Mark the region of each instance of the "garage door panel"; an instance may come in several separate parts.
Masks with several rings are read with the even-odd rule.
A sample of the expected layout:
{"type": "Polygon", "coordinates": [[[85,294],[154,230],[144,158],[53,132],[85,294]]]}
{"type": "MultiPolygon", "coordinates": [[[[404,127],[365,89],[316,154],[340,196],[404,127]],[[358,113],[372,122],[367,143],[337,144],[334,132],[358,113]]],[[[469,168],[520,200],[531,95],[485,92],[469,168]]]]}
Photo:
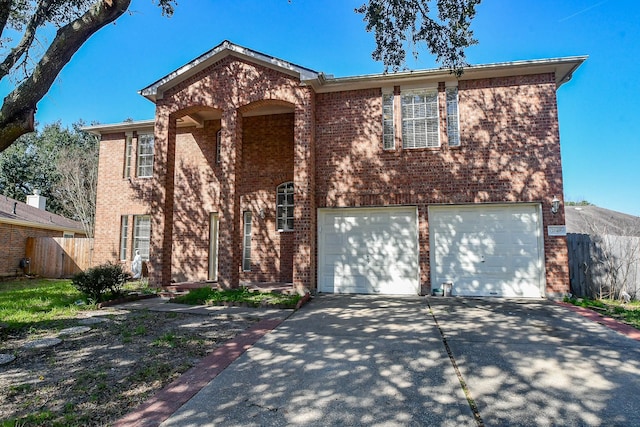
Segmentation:
{"type": "Polygon", "coordinates": [[[416,214],[416,208],[348,208],[346,209],[327,209],[319,210],[319,260],[319,288],[320,292],[358,293],[419,294],[419,271],[416,214]]]}
{"type": "Polygon", "coordinates": [[[542,269],[541,227],[539,215],[539,205],[490,205],[433,207],[429,209],[430,238],[431,244],[432,285],[437,288],[443,282],[454,282],[452,291],[454,295],[483,296],[511,296],[538,297],[542,295],[544,275],[542,269]]]}
{"type": "Polygon", "coordinates": [[[471,280],[455,285],[456,295],[483,297],[489,296],[504,297],[531,298],[536,298],[540,297],[539,291],[536,290],[534,284],[528,281],[513,281],[509,283],[486,280],[482,281],[478,280],[471,280]]]}
{"type": "Polygon", "coordinates": [[[339,233],[328,233],[325,240],[325,244],[328,245],[332,247],[339,247],[343,245],[343,239],[341,234],[339,233]]]}

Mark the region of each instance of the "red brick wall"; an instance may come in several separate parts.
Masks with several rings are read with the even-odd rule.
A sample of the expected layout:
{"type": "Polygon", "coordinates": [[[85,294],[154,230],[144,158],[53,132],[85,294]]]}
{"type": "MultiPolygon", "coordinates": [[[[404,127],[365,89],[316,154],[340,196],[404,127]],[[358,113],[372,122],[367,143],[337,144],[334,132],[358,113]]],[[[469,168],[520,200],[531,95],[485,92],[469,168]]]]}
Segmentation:
{"type": "MultiPolygon", "coordinates": [[[[238,185],[241,212],[248,211],[253,212],[252,231],[252,264],[250,272],[240,272],[241,282],[262,281],[292,281],[293,233],[281,233],[276,230],[276,189],[279,184],[293,180],[293,113],[283,114],[248,117],[243,119],[243,146],[238,185]],[[265,214],[263,219],[260,215],[260,209],[265,214]]],[[[221,182],[225,181],[220,164],[216,163],[216,135],[221,126],[220,120],[205,122],[204,128],[177,128],[175,178],[173,201],[173,224],[172,279],[178,282],[206,280],[208,275],[209,249],[209,224],[211,212],[221,213],[220,202],[221,182]]]]}
{"type": "MultiPolygon", "coordinates": [[[[402,205],[417,205],[419,210],[419,231],[421,279],[423,291],[428,292],[430,278],[427,205],[445,203],[542,202],[547,282],[547,293],[568,292],[568,272],[566,242],[564,238],[545,236],[548,224],[564,224],[563,212],[553,216],[549,213],[551,198],[563,195],[554,75],[549,74],[459,82],[459,107],[461,147],[446,146],[446,137],[441,137],[442,147],[422,149],[402,149],[401,145],[388,152],[382,149],[381,89],[375,89],[317,95],[316,165],[316,207],[402,205]]],[[[445,128],[444,110],[441,106],[441,133],[445,128]]],[[[444,86],[440,84],[440,105],[444,100],[444,86]]]]}
{"type": "Polygon", "coordinates": [[[208,278],[210,214],[219,211],[219,184],[222,179],[219,166],[216,162],[216,134],[220,127],[220,120],[206,121],[203,128],[190,127],[176,129],[176,157],[173,214],[173,224],[172,279],[178,282],[204,280],[208,278]]]}
{"type": "Polygon", "coordinates": [[[283,114],[249,117],[243,118],[243,152],[239,187],[241,211],[251,211],[253,215],[252,228],[252,263],[250,272],[241,272],[240,281],[283,281],[292,282],[293,248],[293,232],[278,232],[276,228],[276,187],[283,183],[293,181],[293,151],[294,113],[283,114]],[[265,214],[263,219],[260,215],[260,209],[265,214]]]}
{"type": "MultiPolygon", "coordinates": [[[[221,162],[213,167],[213,178],[208,183],[207,197],[212,197],[211,210],[216,202],[220,216],[219,241],[219,277],[222,285],[235,286],[241,280],[291,280],[293,238],[275,233],[275,188],[282,182],[293,180],[294,136],[293,113],[271,116],[272,109],[295,112],[298,104],[307,102],[309,89],[300,87],[299,80],[281,72],[229,57],[222,60],[164,93],[156,107],[156,171],[154,180],[156,187],[151,202],[160,208],[154,210],[152,252],[157,255],[152,260],[153,280],[159,282],[206,277],[206,266],[208,238],[204,239],[206,226],[198,230],[183,226],[190,213],[203,220],[206,209],[191,213],[185,206],[186,201],[196,196],[198,192],[185,186],[184,167],[198,170],[196,182],[209,172],[210,165],[204,153],[215,140],[215,133],[204,128],[206,135],[194,143],[194,137],[175,136],[172,130],[177,119],[201,111],[215,111],[221,118],[219,125],[222,129],[221,162]],[[254,248],[255,262],[250,273],[241,272],[242,240],[242,211],[248,209],[254,213],[254,248]],[[265,219],[259,217],[260,206],[264,206],[265,219]],[[167,265],[167,253],[173,254],[169,269],[167,265]],[[172,229],[166,226],[167,222],[174,224],[172,229]],[[171,169],[175,163],[175,174],[171,169]]],[[[306,269],[311,269],[312,261],[307,258],[306,269]]],[[[206,199],[197,202],[207,204],[206,199]]]]}
{"type": "Polygon", "coordinates": [[[133,137],[131,179],[123,178],[123,173],[125,153],[125,133],[102,135],[100,146],[96,208],[96,215],[94,253],[94,265],[110,262],[119,262],[120,253],[120,232],[122,215],[129,215],[129,229],[127,257],[129,261],[133,259],[132,251],[134,222],[133,215],[149,214],[151,207],[149,203],[151,187],[151,178],[136,178],[136,167],[137,137],[133,137]]]}
{"type": "Polygon", "coordinates": [[[26,249],[26,242],[28,237],[63,237],[63,232],[38,228],[26,227],[12,224],[0,223],[0,253],[0,277],[5,277],[23,275],[23,270],[19,268],[20,260],[25,257],[26,249]]]}

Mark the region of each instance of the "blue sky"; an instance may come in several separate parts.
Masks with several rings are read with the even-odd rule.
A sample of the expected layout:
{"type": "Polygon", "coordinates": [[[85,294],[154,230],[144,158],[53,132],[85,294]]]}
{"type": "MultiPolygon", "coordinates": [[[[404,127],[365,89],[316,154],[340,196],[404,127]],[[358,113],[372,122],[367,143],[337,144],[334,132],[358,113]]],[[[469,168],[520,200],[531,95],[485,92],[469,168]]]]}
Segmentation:
{"type": "MultiPolygon", "coordinates": [[[[374,45],[373,35],[365,32],[361,16],[353,12],[364,0],[302,0],[180,1],[173,18],[165,18],[150,0],[133,0],[131,12],[97,33],[73,58],[47,96],[41,101],[36,118],[40,125],[60,120],[66,126],[82,118],[86,122],[114,123],[130,118],[137,120],[154,118],[154,105],[136,92],[227,39],[233,42],[327,74],[343,76],[383,72],[383,66],[370,58],[374,45]]],[[[640,83],[635,74],[640,54],[640,2],[633,0],[485,0],[478,8],[473,28],[480,43],[467,51],[468,61],[473,64],[581,55],[590,56],[570,81],[559,89],[558,96],[566,200],[587,200],[600,206],[640,216],[640,118],[640,83]]],[[[412,70],[438,66],[424,49],[420,58],[407,64],[412,70]]],[[[6,87],[0,87],[0,96],[6,96],[6,87]]]]}

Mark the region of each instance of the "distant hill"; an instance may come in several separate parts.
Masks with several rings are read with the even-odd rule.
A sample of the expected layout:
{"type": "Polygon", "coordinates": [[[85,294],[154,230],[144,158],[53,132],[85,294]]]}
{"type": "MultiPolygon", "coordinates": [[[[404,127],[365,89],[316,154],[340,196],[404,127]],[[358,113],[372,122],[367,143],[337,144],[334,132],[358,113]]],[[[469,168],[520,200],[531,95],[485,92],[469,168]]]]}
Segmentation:
{"type": "Polygon", "coordinates": [[[640,236],[640,217],[630,215],[610,210],[595,206],[565,206],[565,217],[567,229],[567,233],[590,234],[596,233],[603,234],[625,236],[640,236]]]}

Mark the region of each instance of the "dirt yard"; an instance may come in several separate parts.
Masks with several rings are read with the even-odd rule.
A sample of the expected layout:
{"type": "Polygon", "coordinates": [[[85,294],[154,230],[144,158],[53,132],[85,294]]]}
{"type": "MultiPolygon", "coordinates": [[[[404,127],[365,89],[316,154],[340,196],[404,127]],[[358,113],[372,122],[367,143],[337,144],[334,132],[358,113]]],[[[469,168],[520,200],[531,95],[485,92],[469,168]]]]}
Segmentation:
{"type": "Polygon", "coordinates": [[[235,318],[225,315],[216,316],[125,310],[114,307],[91,312],[81,312],[77,319],[68,319],[46,327],[33,326],[17,335],[1,332],[0,353],[17,356],[14,361],[0,366],[0,425],[15,425],[25,426],[82,425],[108,425],[130,411],[176,378],[220,345],[257,322],[255,318],[235,318]],[[63,341],[51,347],[33,347],[33,341],[58,337],[63,341]]]}

